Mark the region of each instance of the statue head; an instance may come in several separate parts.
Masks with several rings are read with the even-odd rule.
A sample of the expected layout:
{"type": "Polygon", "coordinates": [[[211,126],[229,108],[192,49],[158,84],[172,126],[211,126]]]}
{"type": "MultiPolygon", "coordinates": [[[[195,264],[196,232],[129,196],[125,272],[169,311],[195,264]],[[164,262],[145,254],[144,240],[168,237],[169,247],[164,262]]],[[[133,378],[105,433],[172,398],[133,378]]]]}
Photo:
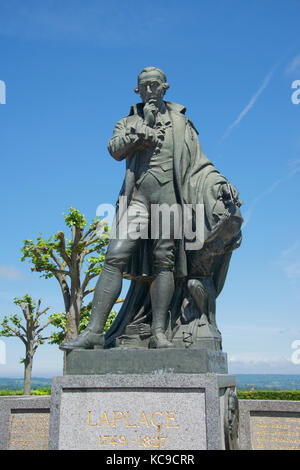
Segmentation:
{"type": "Polygon", "coordinates": [[[143,103],[154,103],[158,108],[163,99],[164,94],[169,87],[166,77],[165,73],[161,69],[154,67],[147,67],[142,70],[138,76],[138,85],[134,90],[138,95],[139,93],[143,103]]]}

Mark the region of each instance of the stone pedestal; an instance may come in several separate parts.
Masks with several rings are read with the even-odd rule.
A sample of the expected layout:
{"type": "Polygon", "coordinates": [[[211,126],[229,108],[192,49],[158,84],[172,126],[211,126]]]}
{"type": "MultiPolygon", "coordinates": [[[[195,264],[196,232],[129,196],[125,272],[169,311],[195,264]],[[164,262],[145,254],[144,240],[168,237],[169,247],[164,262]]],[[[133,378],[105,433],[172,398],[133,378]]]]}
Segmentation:
{"type": "Polygon", "coordinates": [[[208,349],[172,349],[109,349],[83,350],[75,349],[67,354],[65,375],[92,375],[115,374],[158,374],[179,373],[192,374],[213,373],[228,374],[227,358],[227,354],[220,351],[215,351],[208,349]]]}
{"type": "Polygon", "coordinates": [[[155,373],[155,374],[125,373],[106,375],[71,375],[53,378],[51,400],[49,449],[92,449],[116,451],[125,450],[150,450],[154,452],[164,449],[189,450],[226,449],[231,422],[228,410],[228,392],[233,393],[235,389],[235,378],[226,374],[206,373],[155,373]]]}

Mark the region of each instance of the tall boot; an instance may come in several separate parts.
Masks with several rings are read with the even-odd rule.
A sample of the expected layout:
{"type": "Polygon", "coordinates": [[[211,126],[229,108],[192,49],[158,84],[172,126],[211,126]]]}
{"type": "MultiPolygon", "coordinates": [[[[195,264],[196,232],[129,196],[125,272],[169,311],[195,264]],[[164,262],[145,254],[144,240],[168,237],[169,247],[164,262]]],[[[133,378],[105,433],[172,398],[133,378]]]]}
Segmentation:
{"type": "Polygon", "coordinates": [[[157,348],[170,348],[174,347],[172,343],[168,341],[165,334],[167,315],[174,291],[174,277],[172,271],[160,271],[152,283],[150,288],[150,292],[152,311],[152,323],[151,327],[152,337],[150,343],[150,347],[157,348]]]}
{"type": "Polygon", "coordinates": [[[63,343],[60,345],[60,349],[69,351],[76,348],[91,349],[95,346],[104,348],[104,329],[107,318],[112,308],[120,294],[122,286],[122,273],[120,269],[114,266],[105,263],[95,288],[90,320],[88,325],[84,331],[74,339],[63,343]]]}

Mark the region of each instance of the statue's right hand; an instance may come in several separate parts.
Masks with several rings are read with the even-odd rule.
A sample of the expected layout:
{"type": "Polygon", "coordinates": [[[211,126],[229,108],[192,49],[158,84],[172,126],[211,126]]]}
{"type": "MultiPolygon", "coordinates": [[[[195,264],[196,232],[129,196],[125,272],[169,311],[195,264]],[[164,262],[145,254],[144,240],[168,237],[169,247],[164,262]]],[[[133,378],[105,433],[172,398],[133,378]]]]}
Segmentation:
{"type": "Polygon", "coordinates": [[[150,127],[146,125],[143,121],[141,121],[136,124],[135,128],[135,132],[140,138],[140,140],[148,145],[155,145],[160,142],[159,141],[158,137],[157,139],[156,131],[150,127]]]}
{"type": "Polygon", "coordinates": [[[152,127],[154,126],[158,110],[154,103],[146,103],[144,106],[143,110],[145,123],[149,126],[152,127]]]}

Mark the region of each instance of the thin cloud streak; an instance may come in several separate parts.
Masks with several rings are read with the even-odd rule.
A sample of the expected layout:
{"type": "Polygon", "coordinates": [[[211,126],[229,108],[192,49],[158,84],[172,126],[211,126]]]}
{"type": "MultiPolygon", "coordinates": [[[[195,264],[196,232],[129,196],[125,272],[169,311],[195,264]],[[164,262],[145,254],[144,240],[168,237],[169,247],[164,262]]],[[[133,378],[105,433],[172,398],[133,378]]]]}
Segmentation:
{"type": "Polygon", "coordinates": [[[285,71],[286,75],[289,75],[293,73],[299,69],[300,69],[300,54],[298,54],[290,63],[287,67],[285,71]]]}
{"type": "Polygon", "coordinates": [[[253,200],[249,208],[244,215],[244,219],[243,228],[245,228],[251,217],[253,213],[254,209],[258,202],[262,200],[265,197],[273,192],[279,185],[288,180],[294,176],[299,172],[300,172],[300,166],[293,168],[289,171],[289,173],[284,177],[279,179],[273,183],[264,191],[253,200]]]}
{"type": "Polygon", "coordinates": [[[279,64],[276,64],[267,75],[264,79],[262,84],[256,92],[252,97],[247,105],[242,111],[239,115],[237,119],[230,125],[222,137],[222,140],[226,139],[235,127],[238,126],[241,121],[248,113],[252,108],[256,102],[259,97],[266,88],[268,85],[275,71],[279,64]]]}

